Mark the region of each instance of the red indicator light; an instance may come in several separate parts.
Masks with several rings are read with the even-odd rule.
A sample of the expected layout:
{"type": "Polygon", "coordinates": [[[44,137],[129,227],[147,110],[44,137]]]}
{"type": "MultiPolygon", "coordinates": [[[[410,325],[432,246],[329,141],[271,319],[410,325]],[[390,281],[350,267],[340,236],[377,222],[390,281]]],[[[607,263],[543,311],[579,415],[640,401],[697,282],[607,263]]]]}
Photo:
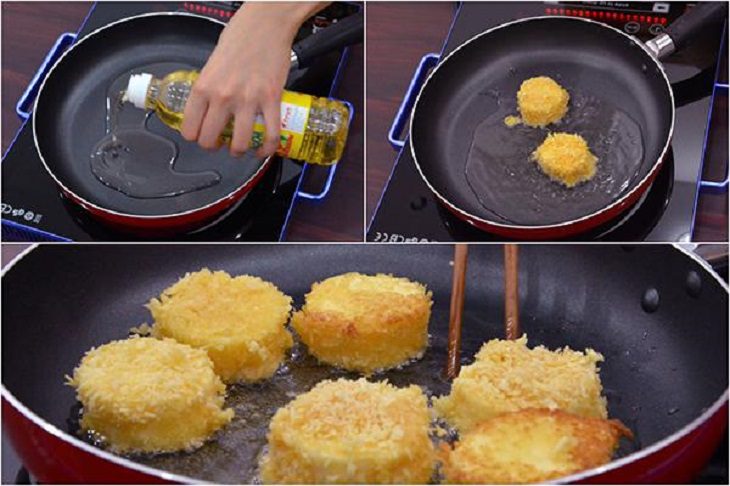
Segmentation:
{"type": "Polygon", "coordinates": [[[565,15],[565,9],[561,9],[563,8],[559,9],[560,16],[561,15],[565,15]]]}
{"type": "Polygon", "coordinates": [[[646,16],[642,15],[640,16],[640,20],[642,23],[646,21],[646,16]]]}

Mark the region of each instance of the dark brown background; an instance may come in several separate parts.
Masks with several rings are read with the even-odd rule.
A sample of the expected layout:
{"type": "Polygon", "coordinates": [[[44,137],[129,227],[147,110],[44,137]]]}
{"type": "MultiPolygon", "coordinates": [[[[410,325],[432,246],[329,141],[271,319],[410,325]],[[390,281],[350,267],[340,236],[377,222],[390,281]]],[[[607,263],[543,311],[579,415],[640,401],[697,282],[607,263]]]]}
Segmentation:
{"type": "MultiPolygon", "coordinates": [[[[355,105],[355,114],[342,163],[338,170],[329,195],[321,202],[299,200],[296,205],[287,232],[287,240],[292,241],[363,241],[363,187],[364,183],[363,134],[364,101],[363,88],[363,45],[352,48],[337,95],[355,105]]],[[[15,104],[56,39],[62,32],[76,32],[91,6],[91,2],[3,2],[2,10],[2,152],[6,151],[21,123],[14,111],[15,104]]],[[[311,171],[303,182],[303,189],[318,192],[320,182],[311,171]]]]}
{"type": "MultiPolygon", "coordinates": [[[[404,95],[416,66],[423,55],[430,52],[441,52],[454,12],[455,3],[451,2],[384,2],[374,2],[367,5],[367,101],[368,105],[367,132],[367,222],[371,219],[397,155],[387,141],[387,134],[396,111],[404,95]]],[[[728,241],[728,194],[719,195],[702,194],[698,202],[695,235],[695,241],[728,241]]],[[[705,164],[705,177],[714,180],[720,179],[728,159],[727,96],[722,95],[717,97],[719,106],[715,113],[723,113],[725,117],[717,117],[713,122],[715,140],[707,158],[711,163],[705,164]]],[[[722,72],[727,83],[727,52],[722,72]]]]}
{"type": "Polygon", "coordinates": [[[456,5],[452,2],[386,2],[373,2],[367,4],[367,82],[366,86],[367,96],[367,219],[369,223],[396,158],[397,153],[387,141],[387,134],[398,107],[405,93],[415,69],[422,56],[430,52],[440,52],[445,41],[456,5]]]}

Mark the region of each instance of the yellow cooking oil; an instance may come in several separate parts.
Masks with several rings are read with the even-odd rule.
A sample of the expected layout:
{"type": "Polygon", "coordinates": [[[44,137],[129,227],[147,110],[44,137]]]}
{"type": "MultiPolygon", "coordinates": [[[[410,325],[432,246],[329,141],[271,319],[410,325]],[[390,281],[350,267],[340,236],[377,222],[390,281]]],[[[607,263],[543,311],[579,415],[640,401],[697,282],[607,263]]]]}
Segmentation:
{"type": "MultiPolygon", "coordinates": [[[[348,106],[339,101],[285,90],[282,95],[281,108],[281,125],[279,145],[276,153],[281,156],[314,164],[325,165],[333,165],[341,158],[347,137],[350,115],[348,106]]],[[[199,73],[195,71],[175,71],[160,79],[148,74],[132,75],[124,98],[139,108],[153,110],[163,123],[176,130],[181,130],[185,105],[199,73]]],[[[265,130],[262,117],[258,115],[255,120],[250,148],[255,149],[261,146],[264,138],[265,130]]],[[[232,119],[221,134],[222,143],[229,144],[232,138],[234,124],[232,119]]]]}

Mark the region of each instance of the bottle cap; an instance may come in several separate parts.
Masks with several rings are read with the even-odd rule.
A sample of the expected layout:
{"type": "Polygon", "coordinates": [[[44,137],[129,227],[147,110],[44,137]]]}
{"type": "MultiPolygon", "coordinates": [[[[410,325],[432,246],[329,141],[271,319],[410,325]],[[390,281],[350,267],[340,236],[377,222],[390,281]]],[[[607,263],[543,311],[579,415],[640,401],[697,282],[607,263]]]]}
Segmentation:
{"type": "Polygon", "coordinates": [[[152,80],[153,76],[147,73],[140,74],[134,74],[130,76],[126,92],[126,99],[136,107],[141,109],[145,109],[146,103],[147,92],[152,80]]]}

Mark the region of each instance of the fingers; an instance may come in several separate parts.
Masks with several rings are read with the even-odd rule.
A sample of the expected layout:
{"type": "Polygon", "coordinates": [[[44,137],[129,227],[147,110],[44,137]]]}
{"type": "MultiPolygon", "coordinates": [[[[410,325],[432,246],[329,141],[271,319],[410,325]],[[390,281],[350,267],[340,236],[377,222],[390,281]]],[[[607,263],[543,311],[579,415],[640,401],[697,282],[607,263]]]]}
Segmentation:
{"type": "Polygon", "coordinates": [[[236,157],[243,155],[249,147],[252,136],[252,131],[255,117],[255,113],[252,105],[243,105],[235,114],[233,134],[230,149],[230,154],[236,157]]]}
{"type": "Polygon", "coordinates": [[[181,133],[184,138],[189,141],[196,141],[199,136],[201,127],[208,108],[208,99],[207,95],[194,87],[186,104],[184,112],[183,123],[181,127],[181,133]]]}
{"type": "Polygon", "coordinates": [[[257,154],[260,158],[267,157],[274,154],[279,147],[281,119],[280,95],[272,95],[267,97],[262,107],[262,111],[265,124],[265,135],[263,145],[258,149],[257,154]]]}
{"type": "Polygon", "coordinates": [[[220,145],[220,136],[232,116],[230,109],[224,104],[217,101],[213,100],[209,105],[201,127],[198,142],[200,146],[208,150],[216,150],[220,145]]]}

